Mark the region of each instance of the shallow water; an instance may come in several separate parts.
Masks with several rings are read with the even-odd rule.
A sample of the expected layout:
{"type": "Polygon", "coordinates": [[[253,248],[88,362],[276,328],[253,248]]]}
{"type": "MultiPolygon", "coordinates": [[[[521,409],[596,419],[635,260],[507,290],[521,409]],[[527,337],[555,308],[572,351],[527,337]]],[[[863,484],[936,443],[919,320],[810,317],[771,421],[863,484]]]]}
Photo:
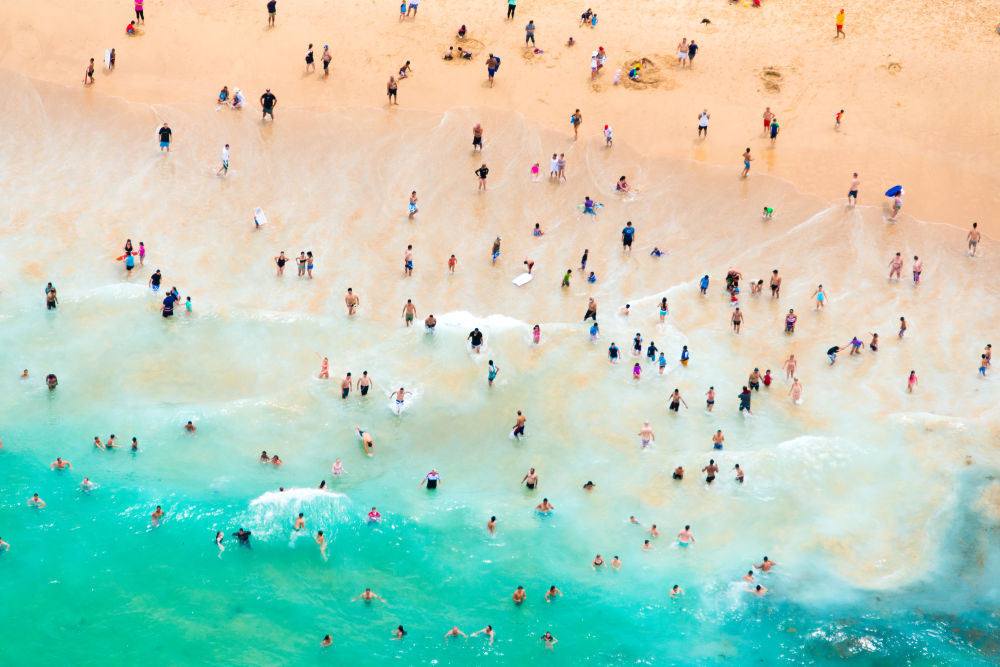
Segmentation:
{"type": "Polygon", "coordinates": [[[962,230],[907,219],[889,225],[878,208],[856,209],[801,194],[788,182],[685,162],[648,160],[627,147],[584,141],[575,146],[516,115],[459,108],[440,116],[385,109],[283,110],[274,125],[261,126],[253,112],[214,111],[209,102],[152,108],[4,76],[0,179],[6,202],[0,234],[0,338],[5,360],[0,407],[0,536],[13,547],[0,557],[8,604],[0,607],[8,662],[94,662],[112,646],[121,662],[267,664],[362,659],[468,664],[512,659],[607,663],[828,663],[851,657],[861,664],[993,664],[998,652],[997,384],[976,374],[980,352],[996,330],[996,259],[965,257],[962,230]],[[743,296],[744,332],[732,335],[722,278],[730,265],[754,281],[779,267],[785,279],[781,298],[743,296]],[[145,283],[155,267],[195,305],[166,322],[145,283]],[[630,340],[637,330],[667,353],[664,377],[644,360],[642,381],[631,380],[630,340]],[[752,367],[771,368],[775,384],[754,397],[752,419],[738,416],[736,394],[752,367]],[[274,276],[273,256],[312,249],[318,260],[314,280],[274,276]],[[925,258],[924,284],[886,283],[887,261],[895,251],[925,258]],[[828,365],[824,350],[878,330],[882,349],[828,365]],[[740,576],[766,553],[780,565],[761,579],[771,592],[760,600],[743,591],[740,576]],[[128,278],[115,258],[125,238],[147,243],[147,264],[128,278]],[[400,312],[407,297],[440,320],[436,334],[403,327],[400,312]],[[341,401],[336,383],[348,371],[370,371],[373,395],[341,401]],[[797,356],[806,401],[791,406],[781,365],[790,352],[797,356]],[[109,433],[139,438],[141,453],[95,451],[90,442],[109,433]],[[290,538],[298,511],[331,542],[325,562],[310,537],[290,538]],[[586,247],[599,282],[588,287],[577,270],[567,291],[558,284],[586,247]],[[441,640],[452,624],[469,633],[489,623],[498,631],[498,642],[441,640]],[[214,548],[213,535],[253,529],[253,551],[214,548]],[[592,344],[581,321],[588,294],[598,299],[601,340],[592,344]],[[552,150],[568,154],[569,180],[552,185],[544,177],[552,150]],[[175,152],[159,155],[153,130],[166,119],[175,129],[175,152]],[[470,127],[481,120],[488,131],[484,156],[468,155],[470,127]],[[618,237],[625,219],[639,228],[633,256],[622,257],[618,237]],[[403,415],[393,415],[387,393],[400,385],[415,393],[403,415]],[[596,219],[578,219],[576,206],[588,193],[606,204],[596,219]],[[647,418],[657,433],[655,449],[642,452],[635,434],[647,418]],[[476,325],[488,336],[483,355],[468,352],[464,337],[476,325]],[[622,556],[623,570],[593,572],[594,554],[622,556]],[[528,416],[528,438],[516,443],[509,435],[518,408],[528,416]],[[484,160],[491,166],[489,192],[476,193],[473,171],[484,160]],[[520,290],[509,283],[531,256],[536,279],[520,290]],[[351,285],[363,301],[358,316],[347,318],[342,296],[351,285]],[[214,176],[224,142],[234,147],[229,178],[214,176]],[[712,456],[724,470],[710,488],[697,472],[712,456]],[[623,172],[641,192],[620,200],[612,186],[623,172]],[[678,386],[691,409],[667,413],[666,396],[678,386]],[[681,551],[671,537],[690,523],[698,543],[681,551]],[[416,485],[433,466],[444,476],[433,494],[416,485]],[[356,426],[375,434],[376,456],[363,455],[356,426]],[[650,522],[662,532],[652,553],[639,550],[650,522]],[[542,476],[531,494],[517,484],[530,465],[542,476]],[[403,249],[413,243],[417,271],[402,278],[403,249]],[[43,309],[46,281],[59,289],[58,311],[43,309]],[[821,282],[830,304],[817,314],[809,297],[821,282]],[[800,314],[794,337],[781,333],[788,307],[800,314]],[[249,212],[259,204],[271,222],[255,233],[249,212]],[[416,188],[422,211],[408,222],[405,200],[416,188]],[[281,469],[256,463],[260,450],[281,454],[281,469]],[[149,515],[158,503],[168,512],[163,526],[150,530],[149,515]],[[319,354],[330,356],[332,381],[318,381],[319,354]],[[561,641],[548,656],[537,639],[547,629],[561,641]],[[347,602],[367,586],[387,602],[347,602]],[[671,316],[661,325],[655,312],[661,295],[670,298],[671,316]],[[557,506],[550,518],[531,511],[543,495],[557,506]],[[710,384],[718,391],[715,412],[705,412],[703,395],[710,384]],[[496,387],[486,387],[487,360],[501,367],[496,387]],[[621,364],[606,363],[611,340],[624,350],[621,364]],[[505,244],[496,267],[488,261],[493,237],[505,244]],[[49,503],[42,511],[23,505],[35,490],[49,503]],[[509,599],[519,583],[530,597],[519,609],[509,599]],[[49,471],[56,455],[72,461],[73,471],[49,471]],[[710,450],[717,427],[727,435],[723,453],[710,450]],[[915,395],[904,392],[910,368],[921,378],[915,395]],[[83,474],[100,486],[87,496],[77,490],[83,474]],[[373,504],[385,517],[376,527],[363,520],[373,504]],[[329,466],[339,456],[349,473],[335,480],[329,466]],[[911,327],[902,341],[893,334],[900,314],[911,327]],[[542,599],[551,583],[564,592],[552,605],[542,599]],[[410,633],[402,643],[388,640],[400,622],[410,633]],[[742,487],[731,480],[736,461],[747,471],[742,487]],[[713,278],[708,297],[698,295],[699,276],[713,278]],[[43,388],[48,371],[60,377],[55,393],[43,388]],[[532,183],[527,170],[540,161],[543,181],[532,183]],[[490,514],[499,517],[496,538],[484,530],[490,514]],[[690,366],[677,364],[682,344],[691,348],[690,366]],[[680,484],[669,477],[676,464],[689,472],[680,484]],[[542,326],[542,345],[529,341],[534,323],[542,326]],[[682,600],[668,597],[675,582],[688,591],[682,600]],[[460,258],[455,276],[445,268],[451,252],[460,258]],[[773,221],[759,218],[765,203],[778,211],[773,221]],[[199,430],[190,437],[180,427],[190,418],[199,430]],[[653,245],[671,253],[653,260],[653,245]],[[328,632],[335,647],[317,646],[328,632]]]}

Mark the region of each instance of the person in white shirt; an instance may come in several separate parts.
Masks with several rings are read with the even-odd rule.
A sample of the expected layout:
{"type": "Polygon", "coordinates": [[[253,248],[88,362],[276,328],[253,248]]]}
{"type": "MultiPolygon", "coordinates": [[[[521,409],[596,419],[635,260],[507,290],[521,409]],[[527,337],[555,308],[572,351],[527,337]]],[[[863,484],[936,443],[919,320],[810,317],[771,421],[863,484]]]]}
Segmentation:
{"type": "Polygon", "coordinates": [[[229,160],[230,156],[229,144],[225,144],[224,148],[222,150],[222,165],[218,171],[217,170],[217,175],[228,175],[229,160]]]}
{"type": "Polygon", "coordinates": [[[706,109],[699,115],[698,132],[698,136],[701,137],[703,133],[707,139],[707,132],[710,115],[706,109]]]}

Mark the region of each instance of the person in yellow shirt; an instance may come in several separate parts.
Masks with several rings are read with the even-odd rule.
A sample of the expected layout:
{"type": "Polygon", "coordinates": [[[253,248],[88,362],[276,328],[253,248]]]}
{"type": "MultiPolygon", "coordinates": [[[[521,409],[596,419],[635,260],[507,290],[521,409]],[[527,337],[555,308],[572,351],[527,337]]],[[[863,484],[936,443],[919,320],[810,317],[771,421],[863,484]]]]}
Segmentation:
{"type": "Polygon", "coordinates": [[[836,37],[844,36],[846,39],[846,34],[843,29],[844,24],[845,20],[845,12],[843,8],[842,8],[836,17],[836,22],[837,32],[836,37]]]}

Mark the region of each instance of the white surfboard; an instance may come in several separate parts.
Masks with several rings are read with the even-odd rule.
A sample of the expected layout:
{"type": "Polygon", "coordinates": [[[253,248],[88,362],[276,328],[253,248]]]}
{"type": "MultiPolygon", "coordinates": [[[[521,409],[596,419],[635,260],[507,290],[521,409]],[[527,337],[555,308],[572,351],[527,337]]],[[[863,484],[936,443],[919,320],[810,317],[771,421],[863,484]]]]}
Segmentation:
{"type": "Polygon", "coordinates": [[[260,226],[267,223],[267,219],[264,213],[260,207],[256,207],[253,211],[253,219],[256,226],[260,226]]]}
{"type": "Polygon", "coordinates": [[[533,279],[533,275],[525,272],[520,274],[511,281],[514,285],[519,287],[524,285],[529,282],[533,279]]]}
{"type": "Polygon", "coordinates": [[[111,65],[111,48],[106,49],[104,60],[105,66],[106,69],[110,69],[111,65]]]}

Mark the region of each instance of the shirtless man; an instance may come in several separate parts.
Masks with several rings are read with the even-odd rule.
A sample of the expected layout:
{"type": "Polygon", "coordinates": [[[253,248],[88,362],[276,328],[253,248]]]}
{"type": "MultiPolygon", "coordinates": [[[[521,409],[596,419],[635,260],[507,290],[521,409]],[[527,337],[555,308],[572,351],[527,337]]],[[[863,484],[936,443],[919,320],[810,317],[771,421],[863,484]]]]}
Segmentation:
{"type": "Polygon", "coordinates": [[[762,378],[758,368],[754,368],[753,372],[749,375],[748,380],[748,385],[751,390],[755,390],[759,392],[760,383],[762,378]]]}
{"type": "Polygon", "coordinates": [[[913,259],[912,271],[914,286],[917,287],[919,286],[920,276],[922,272],[922,260],[920,260],[918,256],[915,255],[913,259]]]}
{"type": "Polygon", "coordinates": [[[513,594],[512,599],[516,605],[520,605],[525,601],[526,597],[526,593],[523,586],[519,585],[513,594]]]}
{"type": "Polygon", "coordinates": [[[353,385],[353,381],[350,372],[348,372],[345,377],[342,381],[341,385],[342,393],[342,399],[346,400],[348,397],[351,389],[353,385]]]}
{"type": "Polygon", "coordinates": [[[496,516],[491,516],[491,517],[487,524],[487,527],[491,535],[495,535],[496,523],[496,516]]]}
{"type": "Polygon", "coordinates": [[[162,518],[165,514],[160,505],[157,505],[154,511],[151,516],[151,524],[155,527],[161,525],[162,518]]]}
{"type": "Polygon", "coordinates": [[[352,288],[348,287],[345,299],[347,310],[349,316],[354,315],[359,304],[359,297],[353,293],[352,288]]]}
{"type": "Polygon", "coordinates": [[[716,474],[719,470],[719,466],[715,463],[714,459],[710,459],[709,464],[702,468],[702,472],[706,472],[706,484],[710,484],[715,480],[716,474]]]}
{"type": "Polygon", "coordinates": [[[527,489],[531,490],[535,489],[539,482],[539,478],[533,467],[524,476],[521,483],[526,485],[527,489]]]}
{"type": "Polygon", "coordinates": [[[793,383],[788,393],[791,397],[794,404],[799,405],[802,401],[801,397],[802,393],[802,385],[798,379],[799,378],[794,378],[793,383]]]}
{"type": "Polygon", "coordinates": [[[561,591],[554,585],[552,585],[545,595],[546,602],[550,602],[558,596],[562,596],[561,591]]]}
{"type": "Polygon", "coordinates": [[[748,175],[750,168],[750,162],[753,161],[749,147],[748,146],[742,156],[744,167],[741,175],[744,179],[748,175]]]}
{"type": "Polygon", "coordinates": [[[47,504],[39,497],[38,493],[34,493],[33,496],[28,499],[27,504],[30,506],[38,508],[44,508],[47,504]]]}
{"type": "Polygon", "coordinates": [[[451,637],[460,635],[465,638],[469,637],[454,625],[445,635],[444,638],[447,639],[451,637]]]}
{"type": "Polygon", "coordinates": [[[731,318],[731,321],[733,330],[736,334],[740,334],[740,328],[743,321],[743,316],[742,312],[739,307],[736,307],[731,318]]]}
{"type": "Polygon", "coordinates": [[[782,279],[777,269],[772,270],[772,275],[770,279],[770,286],[771,290],[772,298],[780,298],[780,290],[782,279]]]}
{"type": "Polygon", "coordinates": [[[411,299],[408,299],[402,311],[401,315],[404,319],[406,327],[410,327],[413,322],[416,314],[416,309],[411,299]]]}
{"type": "Polygon", "coordinates": [[[80,487],[81,491],[88,494],[95,488],[96,488],[96,484],[91,481],[88,477],[84,477],[83,481],[81,483],[80,487]]]}
{"type": "Polygon", "coordinates": [[[491,625],[487,625],[484,629],[474,632],[469,636],[475,636],[479,634],[485,634],[489,639],[489,643],[491,646],[495,638],[496,634],[491,625]]]}
{"type": "Polygon", "coordinates": [[[314,538],[320,549],[321,555],[325,560],[326,556],[326,551],[327,543],[323,531],[319,530],[314,538]]]}
{"type": "Polygon", "coordinates": [[[792,378],[797,365],[797,361],[795,359],[794,354],[791,354],[788,359],[784,362],[783,367],[786,371],[786,380],[792,378]]]}
{"type": "Polygon", "coordinates": [[[967,236],[968,248],[968,255],[974,257],[976,254],[978,244],[981,238],[981,234],[978,229],[978,222],[972,223],[972,227],[967,236]]]}
{"type": "Polygon", "coordinates": [[[62,457],[57,457],[57,459],[50,465],[50,469],[57,469],[62,470],[68,468],[72,469],[71,463],[60,458],[62,457]]]}
{"type": "Polygon", "coordinates": [[[646,449],[652,442],[654,438],[654,433],[650,426],[649,421],[645,421],[643,427],[638,433],[641,439],[643,449],[646,449]]]}
{"type": "Polygon", "coordinates": [[[433,332],[436,325],[436,319],[433,314],[429,314],[429,315],[425,320],[425,327],[429,332],[433,332]]]}
{"type": "Polygon", "coordinates": [[[753,564],[753,567],[762,571],[766,573],[775,565],[774,561],[769,560],[767,556],[764,556],[761,564],[753,564]]]}
{"type": "Polygon", "coordinates": [[[903,265],[903,261],[901,257],[901,253],[897,252],[894,257],[890,261],[889,265],[890,269],[889,278],[891,280],[895,274],[896,279],[901,279],[901,270],[903,265]]]}
{"type": "Polygon", "coordinates": [[[524,435],[525,425],[526,419],[523,414],[521,410],[517,410],[517,417],[515,427],[514,425],[512,433],[516,440],[517,439],[524,435]]]}
{"type": "Polygon", "coordinates": [[[760,584],[757,584],[754,589],[747,585],[746,590],[758,596],[762,596],[767,593],[768,589],[760,584]]]}
{"type": "Polygon", "coordinates": [[[765,111],[763,114],[763,125],[764,129],[762,135],[766,137],[769,132],[770,127],[771,123],[775,116],[771,111],[770,107],[766,107],[765,111]]]}
{"type": "Polygon", "coordinates": [[[360,392],[362,396],[366,396],[372,386],[372,382],[370,377],[367,372],[368,371],[364,371],[361,377],[357,383],[357,387],[360,392]]]}
{"type": "Polygon", "coordinates": [[[712,438],[713,444],[713,449],[718,450],[722,450],[723,448],[725,438],[720,428],[712,438]]]}
{"type": "Polygon", "coordinates": [[[404,254],[404,274],[407,276],[412,276],[413,266],[413,261],[412,244],[409,244],[404,254]]]}
{"type": "Polygon", "coordinates": [[[482,145],[483,129],[481,124],[477,123],[473,129],[473,150],[482,150],[482,145]]]}
{"type": "Polygon", "coordinates": [[[855,171],[849,187],[848,200],[848,204],[852,207],[856,206],[858,190],[860,184],[860,180],[857,173],[855,171]]]}
{"type": "Polygon", "coordinates": [[[547,514],[551,512],[555,507],[549,502],[547,498],[543,498],[543,501],[536,506],[535,510],[542,514],[547,514]]]}
{"type": "Polygon", "coordinates": [[[695,539],[693,535],[690,530],[690,525],[685,525],[684,529],[677,536],[679,545],[685,547],[689,546],[695,542],[695,539]]]}
{"type": "MultiPolygon", "coordinates": [[[[363,431],[360,427],[356,427],[360,437],[362,438],[365,451],[368,456],[373,456],[374,450],[374,444],[373,437],[367,431],[363,431]]],[[[399,392],[402,393],[402,387],[399,392]]]]}
{"type": "Polygon", "coordinates": [[[749,570],[746,575],[743,576],[743,580],[748,583],[752,584],[754,581],[753,571],[749,570]]]}
{"type": "Polygon", "coordinates": [[[385,600],[373,592],[372,592],[370,588],[366,588],[365,591],[351,599],[351,602],[361,599],[368,603],[372,602],[373,600],[377,600],[385,602],[385,600]]]}

